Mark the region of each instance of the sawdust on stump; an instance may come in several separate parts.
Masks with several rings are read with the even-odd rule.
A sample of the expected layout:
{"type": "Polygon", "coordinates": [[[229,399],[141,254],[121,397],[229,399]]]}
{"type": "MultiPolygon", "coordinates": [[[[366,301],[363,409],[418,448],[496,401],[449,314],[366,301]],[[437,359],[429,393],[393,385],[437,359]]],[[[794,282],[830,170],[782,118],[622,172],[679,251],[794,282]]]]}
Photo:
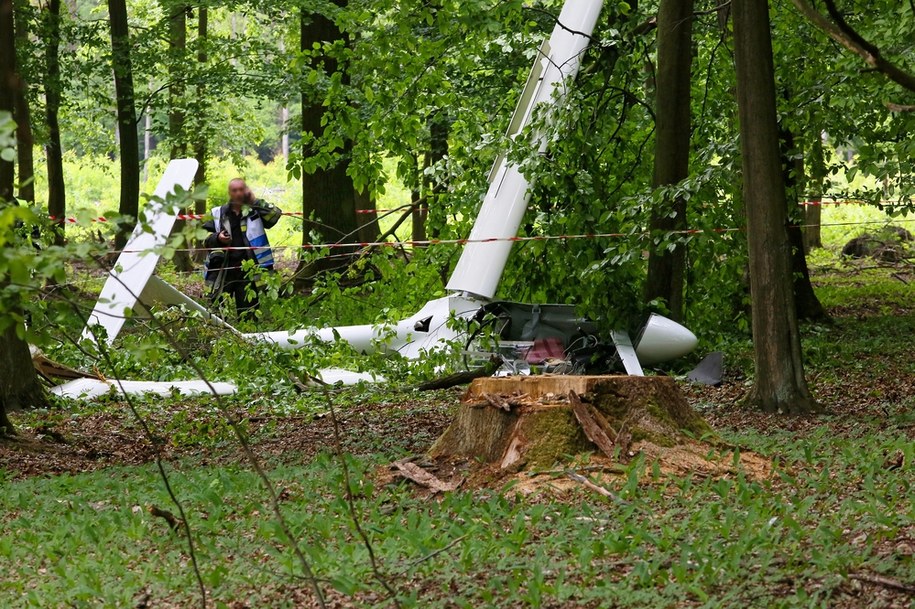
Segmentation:
{"type": "MultiPolygon", "coordinates": [[[[699,414],[690,407],[672,377],[593,376],[535,376],[476,379],[462,398],[461,406],[453,422],[426,455],[426,462],[436,471],[459,472],[465,487],[491,486],[513,481],[515,492],[529,494],[545,486],[561,493],[581,485],[563,474],[568,471],[585,472],[594,479],[607,482],[623,474],[626,464],[639,454],[645,457],[646,472],[659,472],[664,476],[727,476],[741,472],[754,480],[770,476],[770,462],[752,453],[739,451],[723,443],[699,414]]],[[[453,483],[446,478],[442,484],[453,483]]]]}

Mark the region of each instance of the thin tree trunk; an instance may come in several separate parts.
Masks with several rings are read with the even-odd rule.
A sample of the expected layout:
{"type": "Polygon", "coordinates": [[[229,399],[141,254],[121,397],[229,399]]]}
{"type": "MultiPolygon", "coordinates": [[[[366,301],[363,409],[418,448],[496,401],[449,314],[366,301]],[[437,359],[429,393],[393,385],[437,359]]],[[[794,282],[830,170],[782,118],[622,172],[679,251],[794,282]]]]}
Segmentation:
{"type": "MultiPolygon", "coordinates": [[[[14,92],[18,82],[15,72],[14,6],[13,0],[0,0],[0,112],[6,112],[14,116],[15,96],[14,92]]],[[[14,199],[15,165],[13,161],[8,161],[0,157],[0,205],[14,199]]]]}
{"type": "MultiPolygon", "coordinates": [[[[18,164],[18,196],[20,200],[30,205],[35,202],[34,173],[34,140],[31,125],[31,114],[28,102],[26,82],[19,67],[14,67],[18,83],[14,90],[15,118],[17,125],[16,131],[18,164]]],[[[20,1],[20,7],[14,14],[15,42],[18,50],[26,49],[29,45],[28,32],[26,25],[26,15],[20,1]]],[[[14,56],[12,61],[16,62],[18,58],[14,56]]]]}
{"type": "Polygon", "coordinates": [[[804,247],[808,253],[811,249],[822,247],[821,234],[821,227],[823,184],[826,173],[822,136],[822,134],[817,127],[811,148],[810,161],[810,178],[808,182],[809,202],[813,205],[807,205],[805,211],[804,247]]]}
{"type": "MultiPolygon", "coordinates": [[[[169,76],[171,83],[169,87],[169,112],[168,116],[170,147],[170,155],[172,159],[184,158],[187,153],[186,114],[184,108],[184,75],[182,67],[186,59],[187,37],[187,6],[182,3],[166,3],[166,10],[170,11],[169,26],[169,76]]],[[[194,263],[187,247],[191,244],[187,243],[176,252],[172,260],[178,272],[191,272],[194,268],[194,263]]],[[[186,225],[186,220],[179,220],[175,223],[173,234],[181,233],[186,225]]]]}
{"type": "Polygon", "coordinates": [[[185,59],[186,45],[186,5],[179,3],[167,3],[165,9],[170,12],[169,23],[169,111],[168,116],[169,134],[172,158],[182,158],[186,153],[187,147],[185,137],[185,124],[183,71],[181,67],[185,59]]]}
{"type": "MultiPolygon", "coordinates": [[[[691,125],[690,106],[693,0],[662,0],[658,15],[658,65],[657,69],[655,155],[653,184],[655,188],[676,184],[688,176],[691,125]]],[[[662,299],[666,304],[670,318],[680,321],[683,316],[683,299],[686,258],[686,244],[669,249],[650,250],[645,292],[647,301],[662,299]]],[[[660,208],[653,210],[650,226],[654,234],[686,229],[687,200],[681,197],[666,198],[660,208]]]]}
{"type": "Polygon", "coordinates": [[[743,173],[743,190],[746,207],[752,307],[752,323],[756,376],[749,402],[768,412],[807,413],[818,408],[808,389],[804,374],[800,338],[792,288],[791,251],[787,229],[787,202],[780,159],[772,51],[767,0],[732,0],[737,84],[737,93],[743,173]]]}
{"type": "Polygon", "coordinates": [[[45,54],[45,78],[44,85],[46,120],[48,131],[48,137],[45,149],[48,179],[48,214],[61,219],[54,232],[54,241],[56,245],[63,245],[65,238],[66,191],[63,173],[62,147],[59,120],[59,111],[63,92],[59,59],[60,17],[61,0],[49,0],[44,11],[48,36],[45,54]]]}
{"type": "Polygon", "coordinates": [[[412,207],[411,218],[411,238],[414,248],[426,246],[421,243],[427,240],[426,227],[426,221],[428,214],[428,203],[422,199],[419,189],[411,189],[411,203],[412,207]]]}
{"type": "Polygon", "coordinates": [[[427,239],[428,232],[426,226],[430,206],[435,205],[438,198],[445,189],[445,182],[437,180],[433,173],[429,170],[442,161],[448,155],[448,139],[450,128],[448,117],[443,111],[439,111],[428,119],[429,136],[429,147],[424,159],[423,170],[421,176],[424,196],[413,201],[414,207],[412,217],[413,228],[412,232],[414,241],[422,241],[427,239]]]}
{"type": "MultiPolygon", "coordinates": [[[[119,211],[121,215],[137,217],[139,209],[140,170],[138,124],[136,113],[132,64],[130,56],[130,45],[128,19],[126,0],[108,0],[113,67],[117,108],[117,118],[120,160],[120,198],[119,211]]],[[[115,241],[116,248],[121,249],[126,242],[133,227],[125,222],[119,228],[115,241]]]]}
{"type": "Polygon", "coordinates": [[[796,139],[789,129],[782,127],[780,130],[782,142],[784,182],[787,190],[792,196],[788,198],[788,232],[791,245],[793,287],[797,316],[799,320],[828,320],[829,316],[818,299],[811,283],[803,241],[803,234],[798,222],[803,218],[804,208],[794,203],[802,199],[805,186],[805,168],[802,151],[796,148],[796,139]]]}
{"type": "Polygon", "coordinates": [[[151,154],[152,132],[152,124],[151,115],[148,109],[143,114],[144,131],[143,134],[143,156],[142,158],[145,170],[146,163],[149,159],[151,154]]]}
{"type": "Polygon", "coordinates": [[[289,122],[289,108],[285,105],[283,105],[280,111],[280,120],[281,134],[280,151],[284,161],[284,163],[288,163],[289,155],[289,134],[288,130],[289,122]]]}
{"type": "MultiPolygon", "coordinates": [[[[194,155],[199,165],[193,182],[199,187],[207,183],[208,134],[206,127],[207,120],[206,91],[203,79],[200,79],[196,88],[197,102],[200,106],[195,114],[196,128],[194,138],[194,155]]],[[[208,8],[202,5],[198,9],[197,36],[197,61],[201,70],[205,68],[208,61],[208,8]]],[[[206,213],[206,200],[195,200],[195,213],[201,215],[206,213]]],[[[200,248],[195,255],[196,262],[202,262],[207,253],[200,248]]]]}
{"type": "Polygon", "coordinates": [[[370,194],[368,188],[365,188],[361,191],[355,191],[355,203],[357,214],[356,220],[358,225],[358,229],[355,240],[365,243],[376,241],[380,233],[375,201],[370,194]]]}

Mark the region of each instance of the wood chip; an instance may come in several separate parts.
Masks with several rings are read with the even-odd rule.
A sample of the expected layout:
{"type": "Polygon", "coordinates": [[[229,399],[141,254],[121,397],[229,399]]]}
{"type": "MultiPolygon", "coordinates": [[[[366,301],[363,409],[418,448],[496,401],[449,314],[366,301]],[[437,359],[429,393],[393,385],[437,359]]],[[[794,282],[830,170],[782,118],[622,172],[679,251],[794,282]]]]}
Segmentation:
{"type": "Polygon", "coordinates": [[[458,488],[463,482],[463,480],[453,483],[445,482],[408,460],[402,460],[392,463],[401,476],[421,486],[428,488],[434,492],[451,492],[458,488]]]}
{"type": "Polygon", "coordinates": [[[588,439],[593,443],[609,458],[614,458],[614,445],[605,428],[610,429],[606,419],[590,405],[584,403],[574,391],[569,391],[569,401],[573,412],[588,439]]]}
{"type": "Polygon", "coordinates": [[[495,408],[502,410],[506,412],[510,412],[511,406],[497,394],[483,393],[481,397],[490,405],[495,408]]]}

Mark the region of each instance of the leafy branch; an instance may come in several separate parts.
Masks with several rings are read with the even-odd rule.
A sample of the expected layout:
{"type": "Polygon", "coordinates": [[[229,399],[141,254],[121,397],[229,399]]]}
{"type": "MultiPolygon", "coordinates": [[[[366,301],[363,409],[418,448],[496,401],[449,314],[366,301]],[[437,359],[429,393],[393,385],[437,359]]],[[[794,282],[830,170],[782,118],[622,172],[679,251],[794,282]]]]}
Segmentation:
{"type": "MultiPolygon", "coordinates": [[[[801,14],[830,37],[850,51],[858,55],[872,68],[911,92],[915,92],[915,75],[903,69],[883,56],[880,49],[874,44],[868,41],[849,24],[836,6],[834,0],[824,0],[830,19],[823,15],[806,0],[790,0],[801,14]]],[[[907,107],[895,105],[900,109],[907,109],[907,107]]]]}

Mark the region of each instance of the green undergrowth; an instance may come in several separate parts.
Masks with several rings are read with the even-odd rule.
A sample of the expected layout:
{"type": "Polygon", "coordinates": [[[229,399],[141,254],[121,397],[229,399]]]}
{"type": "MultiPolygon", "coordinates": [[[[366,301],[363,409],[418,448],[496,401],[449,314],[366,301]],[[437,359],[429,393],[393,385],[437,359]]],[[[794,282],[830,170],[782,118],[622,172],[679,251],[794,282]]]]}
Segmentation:
{"type": "MultiPolygon", "coordinates": [[[[761,417],[700,398],[701,412],[722,417],[715,429],[721,439],[770,458],[775,466],[771,478],[683,476],[662,478],[655,467],[636,458],[622,476],[607,483],[620,501],[606,499],[585,489],[558,492],[546,487],[523,498],[510,489],[465,487],[428,500],[408,483],[383,484],[376,474],[392,461],[430,446],[459,393],[419,394],[408,389],[418,374],[386,362],[389,383],[330,391],[343,425],[356,514],[371,543],[381,569],[405,607],[910,607],[905,593],[855,578],[883,577],[908,586],[915,584],[915,445],[913,441],[915,308],[906,267],[875,268],[829,259],[829,269],[813,271],[813,283],[833,322],[802,325],[807,372],[816,395],[830,414],[813,419],[761,417]],[[436,416],[435,425],[418,425],[436,416]]],[[[198,602],[185,539],[147,511],[151,505],[175,512],[153,465],[144,464],[19,479],[16,471],[0,468],[0,607],[136,607],[187,607],[198,602]]],[[[326,452],[332,444],[323,390],[297,391],[288,374],[304,377],[318,365],[359,361],[357,356],[317,346],[293,352],[265,351],[175,320],[176,338],[213,378],[249,378],[239,395],[224,400],[255,447],[278,446],[262,453],[286,518],[326,593],[342,606],[393,606],[372,571],[345,501],[340,461],[326,452]],[[277,444],[288,436],[299,443],[277,444]]],[[[310,607],[309,586],[270,508],[259,480],[244,463],[222,413],[209,400],[143,399],[137,404],[171,457],[165,469],[188,514],[203,580],[214,607],[310,607]]],[[[39,437],[50,429],[66,436],[70,421],[112,425],[98,435],[124,436],[121,448],[128,451],[146,444],[122,402],[112,399],[90,404],[61,402],[54,409],[15,415],[20,431],[39,437]]],[[[111,354],[119,372],[170,379],[193,371],[189,361],[164,348],[143,350],[137,331],[126,334],[127,347],[111,354]]],[[[735,339],[726,358],[732,388],[753,378],[746,345],[735,339]]]]}
{"type": "MultiPolygon", "coordinates": [[[[778,474],[771,480],[681,478],[638,483],[640,475],[652,479],[652,468],[637,460],[614,487],[623,503],[606,502],[583,492],[566,502],[524,499],[490,490],[454,492],[434,501],[417,499],[405,485],[374,487],[370,474],[375,459],[351,460],[356,511],[371,539],[383,572],[399,593],[404,607],[602,606],[793,607],[829,606],[842,595],[849,573],[869,572],[915,581],[913,556],[892,550],[900,537],[913,538],[912,468],[892,472],[884,466],[884,455],[900,450],[909,464],[915,456],[911,441],[879,430],[856,438],[834,437],[824,430],[801,438],[785,431],[763,436],[746,433],[731,438],[774,457],[778,474]]],[[[146,510],[150,504],[174,511],[153,467],[112,468],[98,473],[8,482],[0,498],[0,595],[4,607],[128,607],[144,594],[164,606],[191,606],[197,588],[189,567],[186,542],[146,510]]],[[[218,606],[291,607],[307,589],[300,566],[288,549],[256,477],[245,468],[179,462],[168,467],[171,479],[188,512],[204,583],[218,606]]],[[[379,584],[371,577],[366,550],[358,541],[341,492],[343,481],[337,460],[321,454],[308,464],[278,466],[270,474],[281,495],[282,510],[325,589],[349,598],[357,606],[381,605],[379,584]]]]}

